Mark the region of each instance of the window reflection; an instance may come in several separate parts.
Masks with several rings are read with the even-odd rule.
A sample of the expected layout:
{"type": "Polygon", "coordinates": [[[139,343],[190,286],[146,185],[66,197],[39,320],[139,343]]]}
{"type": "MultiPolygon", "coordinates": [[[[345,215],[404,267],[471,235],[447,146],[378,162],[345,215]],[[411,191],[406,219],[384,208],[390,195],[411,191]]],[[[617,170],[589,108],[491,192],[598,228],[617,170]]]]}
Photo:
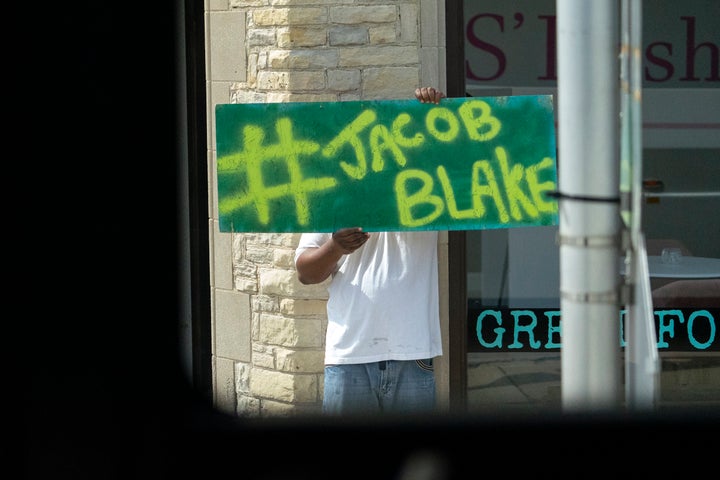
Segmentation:
{"type": "Polygon", "coordinates": [[[469,331],[468,354],[468,411],[486,412],[495,410],[519,412],[560,409],[560,356],[558,324],[559,302],[559,252],[555,240],[558,227],[532,227],[467,232],[468,310],[469,331]]]}
{"type": "MultiPolygon", "coordinates": [[[[658,347],[661,359],[659,408],[720,405],[720,292],[720,202],[720,149],[645,149],[643,157],[643,172],[647,179],[642,216],[647,248],[653,303],[658,331],[658,347]],[[676,263],[663,258],[663,250],[677,249],[680,254],[676,263]]],[[[559,312],[559,250],[555,242],[557,227],[533,227],[503,230],[467,232],[468,366],[467,411],[551,411],[561,409],[561,372],[560,349],[552,342],[553,311],[559,312]]]]}

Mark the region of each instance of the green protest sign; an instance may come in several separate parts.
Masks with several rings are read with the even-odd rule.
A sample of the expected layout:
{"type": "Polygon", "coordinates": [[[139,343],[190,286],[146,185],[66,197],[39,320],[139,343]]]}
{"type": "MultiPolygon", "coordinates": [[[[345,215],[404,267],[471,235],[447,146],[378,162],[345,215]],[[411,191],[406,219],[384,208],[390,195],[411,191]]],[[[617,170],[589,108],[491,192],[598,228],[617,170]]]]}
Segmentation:
{"type": "Polygon", "coordinates": [[[442,99],[439,105],[421,103],[415,99],[375,101],[253,104],[225,104],[216,106],[218,210],[221,232],[329,232],[344,227],[360,226],[369,231],[428,230],[471,230],[557,224],[557,204],[544,193],[556,189],[556,145],[552,95],[454,98],[442,99]]]}

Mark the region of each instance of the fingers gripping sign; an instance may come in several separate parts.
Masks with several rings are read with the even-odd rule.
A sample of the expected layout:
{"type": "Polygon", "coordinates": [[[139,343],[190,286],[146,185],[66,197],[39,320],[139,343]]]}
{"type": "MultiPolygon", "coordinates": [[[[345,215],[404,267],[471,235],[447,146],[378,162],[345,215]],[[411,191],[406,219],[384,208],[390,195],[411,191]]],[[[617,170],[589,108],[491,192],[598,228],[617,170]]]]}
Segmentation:
{"type": "Polygon", "coordinates": [[[342,250],[346,254],[352,253],[362,246],[366,242],[369,237],[369,233],[363,231],[362,228],[356,227],[351,228],[344,228],[336,231],[331,235],[334,241],[342,250]]]}
{"type": "Polygon", "coordinates": [[[445,97],[444,93],[432,87],[420,87],[415,90],[415,95],[417,99],[423,103],[432,103],[439,104],[440,100],[445,97]]]}

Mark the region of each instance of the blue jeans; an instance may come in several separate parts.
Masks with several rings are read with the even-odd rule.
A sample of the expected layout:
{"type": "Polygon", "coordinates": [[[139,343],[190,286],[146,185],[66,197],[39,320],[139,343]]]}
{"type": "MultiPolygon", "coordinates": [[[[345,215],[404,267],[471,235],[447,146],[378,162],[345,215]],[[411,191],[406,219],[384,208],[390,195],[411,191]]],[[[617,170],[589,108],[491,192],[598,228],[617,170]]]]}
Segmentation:
{"type": "Polygon", "coordinates": [[[323,413],[330,414],[388,413],[394,414],[407,413],[432,412],[435,407],[435,382],[432,359],[402,361],[392,360],[364,364],[326,365],[324,371],[324,386],[323,413]]]}

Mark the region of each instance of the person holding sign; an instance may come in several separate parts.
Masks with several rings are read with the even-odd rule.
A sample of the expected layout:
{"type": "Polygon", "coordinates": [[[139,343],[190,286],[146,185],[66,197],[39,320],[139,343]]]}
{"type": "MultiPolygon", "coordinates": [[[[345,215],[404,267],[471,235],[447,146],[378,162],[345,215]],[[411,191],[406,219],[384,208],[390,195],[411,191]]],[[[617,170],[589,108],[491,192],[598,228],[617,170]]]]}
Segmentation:
{"type": "MultiPolygon", "coordinates": [[[[295,263],[299,281],[304,284],[318,284],[329,278],[327,310],[328,320],[325,355],[323,412],[327,414],[407,413],[432,412],[435,407],[435,383],[432,359],[442,354],[439,308],[437,252],[438,231],[366,232],[360,227],[339,229],[333,233],[303,233],[295,252],[295,263]]],[[[415,95],[420,102],[438,104],[445,95],[434,87],[416,88],[415,95]]]]}

